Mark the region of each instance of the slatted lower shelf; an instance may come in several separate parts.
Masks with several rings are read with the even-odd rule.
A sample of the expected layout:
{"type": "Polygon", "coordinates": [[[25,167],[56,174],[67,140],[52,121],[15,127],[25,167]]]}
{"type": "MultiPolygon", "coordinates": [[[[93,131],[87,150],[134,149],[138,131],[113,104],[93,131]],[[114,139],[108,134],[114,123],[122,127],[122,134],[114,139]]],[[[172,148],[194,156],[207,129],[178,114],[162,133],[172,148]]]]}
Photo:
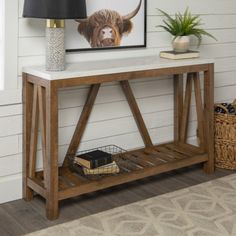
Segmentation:
{"type": "MultiPolygon", "coordinates": [[[[136,150],[114,155],[113,158],[117,163],[120,169],[120,173],[116,174],[89,176],[82,175],[73,172],[68,168],[59,167],[59,200],[80,195],[124,183],[172,170],[207,161],[207,154],[202,151],[198,148],[192,145],[184,144],[169,143],[167,144],[158,145],[151,148],[145,148],[136,150]]],[[[36,172],[36,178],[34,181],[43,188],[43,172],[36,172]]]]}

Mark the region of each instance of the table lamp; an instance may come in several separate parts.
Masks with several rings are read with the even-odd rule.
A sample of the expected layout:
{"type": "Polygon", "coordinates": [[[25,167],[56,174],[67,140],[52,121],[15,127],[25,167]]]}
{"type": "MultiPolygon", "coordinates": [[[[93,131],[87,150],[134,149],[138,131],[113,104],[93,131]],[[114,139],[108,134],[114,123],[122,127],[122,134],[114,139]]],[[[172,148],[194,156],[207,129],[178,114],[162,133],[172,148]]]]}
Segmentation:
{"type": "Polygon", "coordinates": [[[64,19],[82,19],[87,17],[86,10],[86,0],[25,0],[24,2],[23,17],[32,18],[42,18],[47,19],[46,30],[46,70],[51,71],[60,71],[65,70],[65,31],[64,27],[65,23],[64,19]]]}

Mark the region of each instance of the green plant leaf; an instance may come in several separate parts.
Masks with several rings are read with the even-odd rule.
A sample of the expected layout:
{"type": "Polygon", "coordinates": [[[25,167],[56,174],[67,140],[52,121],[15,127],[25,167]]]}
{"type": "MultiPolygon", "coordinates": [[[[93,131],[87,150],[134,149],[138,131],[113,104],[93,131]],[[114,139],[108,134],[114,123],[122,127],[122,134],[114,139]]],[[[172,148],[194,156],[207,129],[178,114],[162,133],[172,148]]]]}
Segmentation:
{"type": "Polygon", "coordinates": [[[163,20],[163,25],[159,25],[158,27],[161,27],[175,37],[182,36],[192,35],[196,37],[198,41],[198,46],[202,43],[202,35],[210,37],[216,40],[216,38],[212,35],[201,28],[202,24],[201,19],[199,15],[192,15],[188,7],[187,7],[182,15],[180,12],[175,13],[173,17],[164,11],[160,9],[157,10],[166,18],[164,19],[163,20]]]}

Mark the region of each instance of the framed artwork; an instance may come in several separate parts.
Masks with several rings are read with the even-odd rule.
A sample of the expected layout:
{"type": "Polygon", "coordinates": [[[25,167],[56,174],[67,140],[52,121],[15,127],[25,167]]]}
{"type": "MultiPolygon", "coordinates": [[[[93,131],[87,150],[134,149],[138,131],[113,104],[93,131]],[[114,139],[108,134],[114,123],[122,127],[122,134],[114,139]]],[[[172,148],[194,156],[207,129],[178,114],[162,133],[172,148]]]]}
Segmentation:
{"type": "Polygon", "coordinates": [[[66,51],[68,52],[88,50],[114,49],[125,48],[146,47],[146,0],[86,0],[87,6],[87,19],[66,20],[66,51]]]}

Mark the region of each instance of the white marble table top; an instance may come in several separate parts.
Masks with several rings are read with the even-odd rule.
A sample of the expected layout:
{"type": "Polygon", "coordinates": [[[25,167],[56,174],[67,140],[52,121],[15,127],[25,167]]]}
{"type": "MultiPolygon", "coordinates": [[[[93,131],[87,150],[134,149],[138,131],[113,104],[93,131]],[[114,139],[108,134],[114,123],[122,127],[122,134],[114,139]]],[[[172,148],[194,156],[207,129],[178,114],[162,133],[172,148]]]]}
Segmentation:
{"type": "Polygon", "coordinates": [[[97,75],[101,75],[118,73],[136,71],[137,71],[166,68],[186,66],[214,63],[214,59],[204,58],[200,58],[177,60],[171,60],[167,59],[159,58],[159,56],[145,56],[141,57],[135,57],[120,59],[103,60],[89,61],[70,64],[67,64],[65,71],[55,72],[46,71],[44,66],[40,66],[24,67],[23,72],[48,80],[56,80],[70,78],[83,77],[97,75]]]}

